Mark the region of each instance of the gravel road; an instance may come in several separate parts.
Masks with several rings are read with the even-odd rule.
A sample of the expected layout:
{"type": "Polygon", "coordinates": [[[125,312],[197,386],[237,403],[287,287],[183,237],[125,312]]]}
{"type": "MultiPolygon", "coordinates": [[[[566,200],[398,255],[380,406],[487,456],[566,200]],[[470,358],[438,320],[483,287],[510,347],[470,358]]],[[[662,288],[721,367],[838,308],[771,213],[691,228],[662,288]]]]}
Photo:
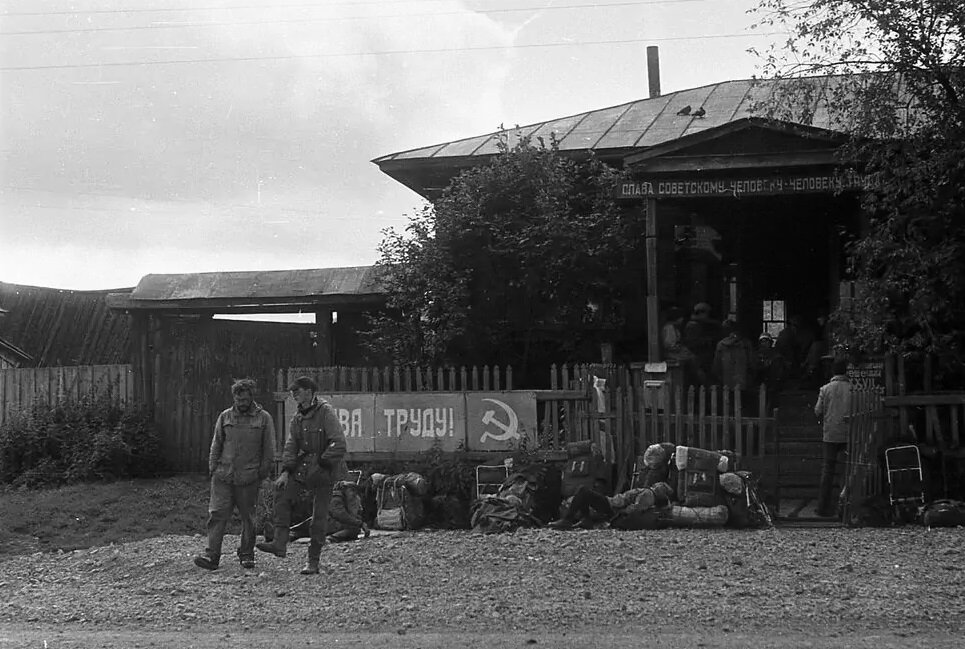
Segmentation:
{"type": "MultiPolygon", "coordinates": [[[[242,646],[268,646],[276,630],[287,637],[323,638],[335,633],[349,647],[351,637],[373,638],[382,633],[399,641],[393,646],[439,646],[431,638],[475,637],[514,638],[543,646],[577,646],[575,638],[636,637],[641,633],[669,638],[718,638],[718,646],[767,646],[767,638],[788,637],[780,646],[801,646],[789,640],[846,639],[851,646],[918,646],[917,639],[933,640],[924,646],[941,646],[965,632],[965,529],[894,529],[659,530],[646,532],[521,530],[514,534],[486,536],[464,531],[425,531],[376,535],[354,543],[325,546],[322,575],[300,576],[306,545],[294,543],[286,560],[259,553],[256,570],[245,571],[232,559],[238,536],[226,536],[223,566],[213,573],[197,569],[190,560],[205,544],[200,536],[169,536],[66,553],[37,553],[0,559],[0,649],[51,637],[50,648],[69,645],[69,638],[88,638],[90,646],[113,646],[105,638],[130,636],[128,646],[189,646],[165,638],[194,638],[198,647],[228,646],[229,638],[250,637],[242,646]]],[[[301,641],[279,646],[307,646],[301,641]]]]}

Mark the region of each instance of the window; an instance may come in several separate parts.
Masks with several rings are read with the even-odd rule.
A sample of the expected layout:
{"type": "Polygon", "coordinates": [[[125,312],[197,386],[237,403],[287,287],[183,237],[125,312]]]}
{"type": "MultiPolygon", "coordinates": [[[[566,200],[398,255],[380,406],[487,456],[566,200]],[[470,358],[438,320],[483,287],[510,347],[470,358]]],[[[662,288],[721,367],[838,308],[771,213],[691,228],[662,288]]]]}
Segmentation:
{"type": "Polygon", "coordinates": [[[764,300],[762,317],[763,325],[763,330],[775,337],[786,327],[785,304],[783,300],[764,300]]]}

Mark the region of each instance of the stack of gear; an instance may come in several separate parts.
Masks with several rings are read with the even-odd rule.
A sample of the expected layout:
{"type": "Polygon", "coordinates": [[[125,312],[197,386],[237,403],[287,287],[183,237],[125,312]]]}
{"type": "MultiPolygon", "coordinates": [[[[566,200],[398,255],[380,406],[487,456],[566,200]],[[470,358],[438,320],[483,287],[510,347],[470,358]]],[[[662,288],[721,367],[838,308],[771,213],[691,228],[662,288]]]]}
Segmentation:
{"type": "Polygon", "coordinates": [[[665,443],[651,445],[638,460],[633,489],[607,499],[616,514],[609,526],[620,529],[656,529],[668,527],[768,527],[772,525],[771,517],[757,490],[757,481],[751,473],[744,471],[734,471],[735,457],[731,451],[714,451],[665,443]]]}
{"type": "Polygon", "coordinates": [[[371,474],[372,484],[376,491],[376,527],[385,530],[412,530],[420,528],[425,523],[425,505],[424,500],[428,492],[428,483],[422,475],[414,472],[409,472],[390,476],[379,473],[371,474]]]}
{"type": "Polygon", "coordinates": [[[486,533],[511,532],[520,527],[540,527],[548,521],[559,504],[560,484],[560,475],[558,469],[554,470],[551,465],[540,463],[529,465],[511,473],[503,483],[495,495],[485,495],[472,504],[470,521],[471,527],[476,531],[486,533]]]}

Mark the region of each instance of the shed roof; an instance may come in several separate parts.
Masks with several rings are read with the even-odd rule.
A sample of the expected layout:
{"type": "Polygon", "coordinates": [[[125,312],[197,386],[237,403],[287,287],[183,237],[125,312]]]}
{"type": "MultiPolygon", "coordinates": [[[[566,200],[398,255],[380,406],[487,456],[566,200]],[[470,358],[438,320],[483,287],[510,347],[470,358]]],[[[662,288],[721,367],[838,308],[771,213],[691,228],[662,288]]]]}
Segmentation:
{"type": "Polygon", "coordinates": [[[216,310],[220,312],[282,312],[334,305],[368,304],[382,300],[383,293],[379,286],[377,266],[359,266],[312,269],[261,271],[239,271],[181,274],[151,274],[144,276],[130,294],[115,293],[109,296],[108,303],[112,308],[132,310],[136,309],[195,311],[216,310]]]}

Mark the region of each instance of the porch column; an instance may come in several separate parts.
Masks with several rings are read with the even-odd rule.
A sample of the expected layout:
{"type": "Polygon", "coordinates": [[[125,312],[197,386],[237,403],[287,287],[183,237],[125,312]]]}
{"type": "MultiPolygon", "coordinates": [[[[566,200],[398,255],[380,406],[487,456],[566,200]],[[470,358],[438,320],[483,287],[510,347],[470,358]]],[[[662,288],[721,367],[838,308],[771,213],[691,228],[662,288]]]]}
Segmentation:
{"type": "Polygon", "coordinates": [[[656,198],[650,197],[644,201],[645,222],[646,266],[647,295],[646,302],[647,312],[648,362],[656,362],[661,360],[659,334],[659,306],[657,272],[657,229],[656,198]]]}
{"type": "Polygon", "coordinates": [[[334,348],[332,326],[332,309],[318,308],[315,313],[315,325],[316,337],[313,343],[315,347],[313,356],[321,366],[333,366],[333,350],[334,348]]]}

